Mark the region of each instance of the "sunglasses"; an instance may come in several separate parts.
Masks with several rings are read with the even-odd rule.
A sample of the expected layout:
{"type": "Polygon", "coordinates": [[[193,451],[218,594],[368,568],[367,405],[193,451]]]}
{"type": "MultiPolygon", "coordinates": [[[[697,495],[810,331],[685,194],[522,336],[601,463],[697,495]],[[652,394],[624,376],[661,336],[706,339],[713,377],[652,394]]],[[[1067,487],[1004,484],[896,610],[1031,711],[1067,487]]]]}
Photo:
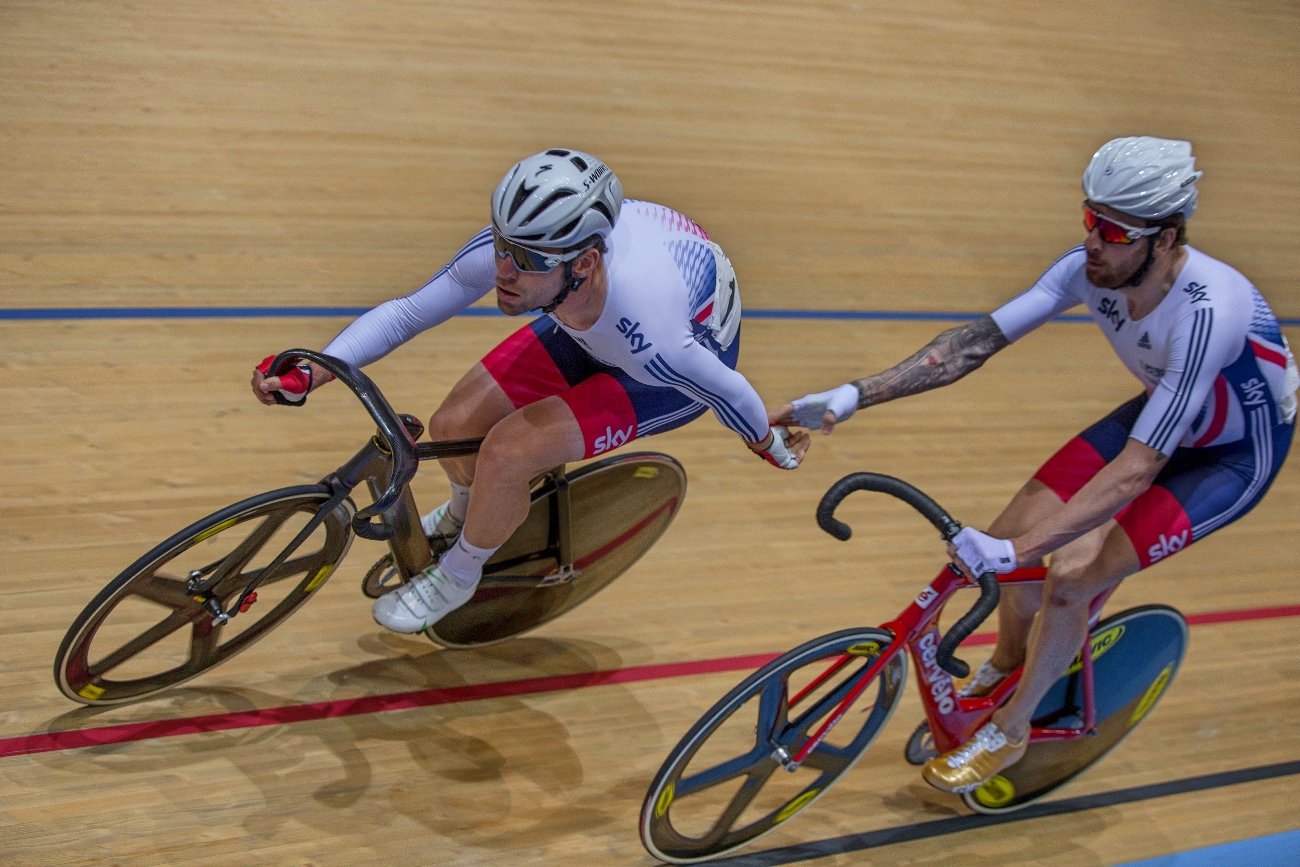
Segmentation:
{"type": "Polygon", "coordinates": [[[492,228],[492,236],[497,258],[503,260],[508,256],[513,259],[515,267],[522,272],[548,273],[561,264],[575,259],[583,253],[585,249],[568,251],[563,253],[548,252],[531,248],[503,237],[496,229],[492,228]]]}
{"type": "Polygon", "coordinates": [[[1142,237],[1151,236],[1163,230],[1164,226],[1153,226],[1144,228],[1134,227],[1102,216],[1085,204],[1083,208],[1083,223],[1088,232],[1099,226],[1102,240],[1108,243],[1121,244],[1130,244],[1142,237]]]}

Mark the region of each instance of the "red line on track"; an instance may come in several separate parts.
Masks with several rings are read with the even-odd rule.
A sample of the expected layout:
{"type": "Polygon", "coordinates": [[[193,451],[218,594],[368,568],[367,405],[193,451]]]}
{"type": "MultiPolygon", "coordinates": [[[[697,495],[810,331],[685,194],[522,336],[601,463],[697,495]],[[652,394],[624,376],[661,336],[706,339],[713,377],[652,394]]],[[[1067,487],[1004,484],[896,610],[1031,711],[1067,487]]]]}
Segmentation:
{"type": "MultiPolygon", "coordinates": [[[[703,674],[755,669],[777,657],[778,653],[763,654],[650,665],[510,681],[420,690],[393,694],[301,704],[239,712],[141,722],[65,731],[41,733],[0,739],[0,758],[200,733],[285,724],[495,698],[559,691],[611,684],[628,683],[703,674]]],[[[1185,615],[1188,623],[1195,626],[1300,616],[1300,605],[1185,615]]],[[[966,645],[987,645],[995,642],[995,633],[979,633],[968,638],[966,645]]]]}

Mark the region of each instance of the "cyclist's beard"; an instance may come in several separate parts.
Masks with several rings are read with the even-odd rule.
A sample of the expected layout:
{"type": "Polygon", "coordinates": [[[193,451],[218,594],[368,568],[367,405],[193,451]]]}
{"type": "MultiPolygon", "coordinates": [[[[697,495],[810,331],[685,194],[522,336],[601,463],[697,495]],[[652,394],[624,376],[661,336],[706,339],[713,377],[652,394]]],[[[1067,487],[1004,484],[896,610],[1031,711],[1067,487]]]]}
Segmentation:
{"type": "Polygon", "coordinates": [[[1102,289],[1118,290],[1139,285],[1145,278],[1154,260],[1154,242],[1148,239],[1147,252],[1142,261],[1126,273],[1122,273],[1118,276],[1098,282],[1092,284],[1102,289]]]}
{"type": "Polygon", "coordinates": [[[1147,253],[1143,261],[1124,282],[1119,284],[1118,288],[1134,287],[1140,285],[1147,275],[1154,260],[1154,236],[1148,236],[1148,244],[1147,253]]]}

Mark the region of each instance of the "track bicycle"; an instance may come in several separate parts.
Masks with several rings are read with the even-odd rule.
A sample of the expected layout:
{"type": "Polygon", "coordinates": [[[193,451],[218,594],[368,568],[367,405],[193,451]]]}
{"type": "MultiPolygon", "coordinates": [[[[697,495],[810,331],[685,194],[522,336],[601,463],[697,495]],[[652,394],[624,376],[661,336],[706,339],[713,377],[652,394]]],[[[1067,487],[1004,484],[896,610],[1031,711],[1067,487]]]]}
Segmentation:
{"type": "MultiPolygon", "coordinates": [[[[973,582],[951,564],[945,567],[898,617],[876,628],[849,628],[811,640],[758,669],[718,701],[678,742],[655,775],[641,808],[640,833],[644,846],[655,858],[672,863],[693,863],[723,855],[768,833],[817,800],[854,765],[887,723],[904,689],[909,654],[915,665],[926,718],[907,742],[904,758],[917,765],[968,740],[1011,695],[1023,674],[1019,668],[986,697],[958,698],[952,678],[968,676],[970,667],[952,654],[996,607],[1001,585],[1043,582],[1047,570],[1030,567],[999,576],[989,571],[973,582]],[[941,611],[953,593],[979,583],[980,599],[941,638],[938,623],[941,611]]],[[[1035,710],[1028,750],[1023,759],[962,798],[976,812],[998,814],[1024,807],[1074,778],[1114,748],[1146,717],[1175,677],[1187,645],[1187,624],[1180,613],[1165,605],[1142,605],[1099,620],[1109,590],[1090,603],[1089,640],[1035,710]]],[[[880,474],[856,472],[838,481],[824,495],[817,509],[818,524],[837,539],[848,540],[852,529],[834,517],[835,508],[852,490],[887,492],[917,509],[950,541],[961,528],[936,502],[904,481],[880,474]]]]}
{"type": "MultiPolygon", "coordinates": [[[[424,428],[413,416],[396,413],[369,377],[342,359],[298,348],[278,355],[270,375],[283,375],[299,358],[316,362],[355,393],[379,429],[353,457],[316,484],[282,488],[242,500],[188,526],[145,554],[109,583],[74,620],[55,656],[54,675],[61,693],[87,705],[111,705],[143,699],[187,681],[241,652],[279,625],[320,589],[349,550],[353,535],[389,543],[389,551],[366,573],[361,590],[373,599],[427,568],[446,546],[425,537],[410,483],[422,461],[476,454],[482,439],[416,443],[424,428]],[[350,494],[364,481],[374,501],[359,511],[350,494]]],[[[653,451],[602,458],[568,473],[562,465],[532,480],[530,514],[485,566],[483,579],[471,600],[425,631],[431,641],[448,648],[476,647],[514,637],[562,615],[607,586],[649,549],[668,527],[685,497],[686,473],[674,458],[653,451]]]]}

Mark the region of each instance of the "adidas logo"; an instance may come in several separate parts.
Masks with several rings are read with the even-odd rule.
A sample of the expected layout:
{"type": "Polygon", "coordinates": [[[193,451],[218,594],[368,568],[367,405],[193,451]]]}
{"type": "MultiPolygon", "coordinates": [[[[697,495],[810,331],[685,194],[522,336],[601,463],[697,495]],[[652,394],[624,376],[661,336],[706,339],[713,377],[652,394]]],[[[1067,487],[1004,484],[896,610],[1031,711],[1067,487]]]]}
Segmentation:
{"type": "Polygon", "coordinates": [[[1144,349],[1151,349],[1152,347],[1149,337],[1149,332],[1144,332],[1141,336],[1137,343],[1137,347],[1144,349]]]}

